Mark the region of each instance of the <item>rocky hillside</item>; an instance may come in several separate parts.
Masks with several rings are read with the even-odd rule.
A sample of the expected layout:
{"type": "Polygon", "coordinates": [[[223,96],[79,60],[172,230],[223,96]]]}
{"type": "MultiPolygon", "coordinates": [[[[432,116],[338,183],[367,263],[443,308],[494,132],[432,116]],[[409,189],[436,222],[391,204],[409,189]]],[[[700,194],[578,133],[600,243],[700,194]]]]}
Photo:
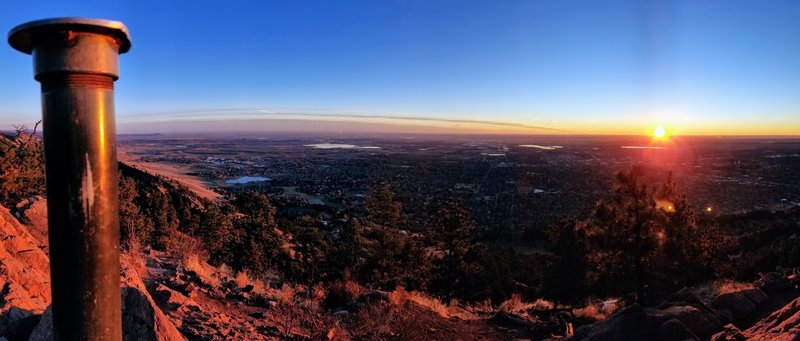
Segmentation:
{"type": "MultiPolygon", "coordinates": [[[[0,336],[10,340],[52,340],[52,327],[49,310],[50,301],[49,261],[46,252],[46,240],[40,239],[46,236],[46,203],[41,199],[33,199],[20,204],[14,211],[14,216],[9,209],[0,206],[0,278],[3,287],[0,293],[0,336]]],[[[122,264],[122,268],[120,280],[123,287],[123,303],[126,340],[184,340],[183,336],[178,332],[173,323],[158,308],[150,296],[143,281],[131,266],[131,262],[124,260],[122,264]]]]}
{"type": "MultiPolygon", "coordinates": [[[[168,252],[134,251],[123,256],[120,278],[123,296],[123,325],[125,340],[230,340],[307,339],[347,340],[352,339],[438,339],[442,340],[562,338],[570,332],[563,319],[549,318],[533,305],[513,302],[496,307],[447,305],[429,297],[400,289],[390,292],[369,290],[349,281],[330,287],[310,287],[279,282],[254,280],[245,273],[235,273],[225,266],[213,267],[202,261],[191,239],[180,235],[186,241],[175,243],[185,247],[168,252]]],[[[657,307],[626,306],[603,321],[576,328],[572,340],[630,340],[645,339],[668,340],[705,339],[718,340],[797,340],[800,336],[800,301],[796,278],[769,272],[751,286],[730,290],[708,297],[688,289],[678,291],[657,307]]],[[[46,251],[46,202],[39,197],[21,202],[12,209],[0,208],[0,336],[8,340],[52,340],[49,283],[49,264],[46,251]]]]}
{"type": "MultiPolygon", "coordinates": [[[[232,340],[313,339],[507,339],[511,329],[493,326],[487,319],[465,311],[456,311],[430,299],[402,291],[392,292],[371,291],[352,283],[343,283],[339,292],[321,288],[253,280],[244,273],[233,273],[226,267],[216,268],[198,259],[190,244],[186,249],[170,253],[155,251],[123,255],[120,278],[123,297],[123,327],[125,340],[232,340]],[[335,304],[335,310],[325,305],[335,304]]],[[[0,296],[0,336],[8,340],[52,340],[52,325],[50,313],[49,264],[46,251],[46,202],[39,197],[18,204],[12,211],[0,206],[0,282],[3,286],[0,296]]]]}
{"type": "Polygon", "coordinates": [[[636,304],[626,307],[606,320],[579,328],[572,339],[579,340],[685,340],[800,340],[800,293],[796,276],[786,277],[777,273],[767,273],[750,288],[726,292],[709,299],[700,298],[689,289],[684,289],[672,295],[664,302],[657,307],[644,308],[636,304]]]}

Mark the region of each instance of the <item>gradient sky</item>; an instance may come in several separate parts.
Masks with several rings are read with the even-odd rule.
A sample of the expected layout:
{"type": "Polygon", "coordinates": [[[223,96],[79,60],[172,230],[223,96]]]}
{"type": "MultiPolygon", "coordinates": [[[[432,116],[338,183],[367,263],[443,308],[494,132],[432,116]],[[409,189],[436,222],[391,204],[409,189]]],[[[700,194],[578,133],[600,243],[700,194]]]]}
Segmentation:
{"type": "MultiPolygon", "coordinates": [[[[0,26],[5,32],[17,24],[40,18],[67,16],[99,17],[123,21],[132,33],[133,49],[121,58],[121,78],[117,84],[117,113],[119,123],[147,121],[157,114],[219,109],[223,111],[199,115],[208,120],[226,120],[237,116],[226,109],[265,109],[269,112],[321,112],[333,119],[340,113],[352,116],[344,120],[372,121],[361,116],[442,118],[450,121],[437,124],[458,125],[452,121],[504,121],[513,125],[542,126],[577,133],[641,133],[663,123],[674,134],[761,134],[800,135],[800,1],[415,1],[286,1],[188,1],[184,3],[161,1],[4,1],[0,7],[0,26]]],[[[36,120],[40,116],[39,89],[32,77],[31,59],[5,45],[0,52],[0,126],[36,120]]],[[[549,131],[495,125],[500,130],[539,133],[549,131]]],[[[265,111],[252,111],[249,118],[265,111]]]]}

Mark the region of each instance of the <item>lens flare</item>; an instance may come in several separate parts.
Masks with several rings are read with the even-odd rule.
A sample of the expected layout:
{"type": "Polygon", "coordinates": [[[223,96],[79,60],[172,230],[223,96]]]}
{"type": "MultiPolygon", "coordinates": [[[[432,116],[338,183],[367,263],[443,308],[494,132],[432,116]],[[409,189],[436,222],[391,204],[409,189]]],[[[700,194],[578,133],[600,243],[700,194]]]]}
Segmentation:
{"type": "Polygon", "coordinates": [[[653,136],[657,139],[664,139],[666,136],[666,131],[664,127],[663,126],[659,126],[655,128],[653,132],[653,136]]]}

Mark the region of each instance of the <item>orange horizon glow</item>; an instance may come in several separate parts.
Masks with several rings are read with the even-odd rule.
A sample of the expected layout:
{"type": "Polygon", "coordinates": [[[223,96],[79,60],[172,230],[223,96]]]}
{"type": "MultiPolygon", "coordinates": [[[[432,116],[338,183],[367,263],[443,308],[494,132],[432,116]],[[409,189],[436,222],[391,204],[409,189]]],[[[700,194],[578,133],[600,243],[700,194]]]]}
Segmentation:
{"type": "Polygon", "coordinates": [[[592,122],[592,124],[574,121],[540,125],[551,129],[537,129],[529,127],[539,125],[536,120],[527,121],[499,120],[500,124],[490,124],[478,121],[466,121],[457,122],[453,119],[440,119],[435,117],[419,119],[412,118],[400,119],[385,117],[339,117],[321,116],[317,117],[309,115],[296,117],[289,114],[265,118],[255,118],[245,115],[230,115],[224,122],[215,117],[199,117],[189,116],[123,120],[119,122],[123,127],[127,125],[136,126],[137,131],[148,131],[147,126],[162,128],[166,125],[179,129],[185,124],[196,128],[202,126],[211,130],[220,129],[230,131],[243,127],[251,131],[260,127],[269,127],[280,121],[291,121],[298,122],[297,127],[307,127],[325,125],[340,125],[343,130],[354,129],[358,131],[376,130],[375,131],[442,133],[447,134],[493,134],[526,135],[589,135],[648,136],[657,141],[665,141],[684,136],[763,136],[800,137],[800,122],[753,122],[747,125],[729,123],[725,124],[712,124],[712,122],[684,122],[671,117],[677,121],[656,126],[637,118],[626,119],[619,122],[592,122]],[[654,134],[657,127],[662,127],[665,135],[660,138],[654,134]]]}

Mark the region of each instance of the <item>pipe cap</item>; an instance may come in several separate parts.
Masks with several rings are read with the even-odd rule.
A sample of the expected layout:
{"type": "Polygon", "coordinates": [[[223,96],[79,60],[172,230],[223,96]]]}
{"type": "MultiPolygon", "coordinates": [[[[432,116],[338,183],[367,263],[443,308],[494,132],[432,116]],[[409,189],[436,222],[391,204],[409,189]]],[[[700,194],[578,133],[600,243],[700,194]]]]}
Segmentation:
{"type": "Polygon", "coordinates": [[[90,32],[108,35],[114,38],[119,45],[119,53],[125,53],[130,49],[131,45],[129,32],[123,23],[116,21],[102,19],[84,18],[52,18],[33,21],[15,27],[8,33],[8,42],[14,49],[27,54],[31,54],[33,49],[33,39],[37,33],[46,30],[71,30],[83,32],[90,32]]]}

